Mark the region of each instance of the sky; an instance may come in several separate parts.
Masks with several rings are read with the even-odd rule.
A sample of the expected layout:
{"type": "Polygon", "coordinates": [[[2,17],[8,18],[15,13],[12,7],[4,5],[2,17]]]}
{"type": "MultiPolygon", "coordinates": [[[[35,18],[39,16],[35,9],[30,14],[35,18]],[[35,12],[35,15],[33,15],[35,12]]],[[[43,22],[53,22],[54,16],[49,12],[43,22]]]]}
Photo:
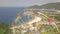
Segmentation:
{"type": "Polygon", "coordinates": [[[35,5],[42,5],[48,3],[56,2],[60,2],[60,0],[0,0],[0,7],[25,7],[35,5]]]}

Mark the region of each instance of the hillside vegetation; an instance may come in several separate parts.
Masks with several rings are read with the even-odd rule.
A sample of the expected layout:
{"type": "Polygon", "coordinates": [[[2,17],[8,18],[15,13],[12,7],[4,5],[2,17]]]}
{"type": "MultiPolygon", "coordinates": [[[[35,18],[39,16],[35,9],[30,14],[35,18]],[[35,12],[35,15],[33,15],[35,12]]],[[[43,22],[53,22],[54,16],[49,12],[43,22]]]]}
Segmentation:
{"type": "Polygon", "coordinates": [[[4,23],[1,23],[0,21],[0,34],[10,34],[10,32],[9,25],[4,23]]]}
{"type": "Polygon", "coordinates": [[[55,2],[57,3],[51,3],[45,4],[40,6],[36,5],[28,7],[29,8],[35,8],[39,9],[44,8],[49,9],[54,8],[60,10],[60,2],[55,2]]]}

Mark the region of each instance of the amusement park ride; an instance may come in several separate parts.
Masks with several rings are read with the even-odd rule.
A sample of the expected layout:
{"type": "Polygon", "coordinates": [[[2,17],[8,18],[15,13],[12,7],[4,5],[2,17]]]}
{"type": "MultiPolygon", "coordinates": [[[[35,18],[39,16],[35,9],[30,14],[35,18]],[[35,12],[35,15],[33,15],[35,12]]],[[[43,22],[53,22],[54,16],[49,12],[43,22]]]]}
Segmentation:
{"type": "MultiPolygon", "coordinates": [[[[13,24],[13,27],[10,28],[12,29],[12,34],[49,34],[46,32],[56,28],[57,32],[59,32],[59,30],[58,27],[56,26],[55,20],[53,18],[51,18],[46,15],[40,12],[37,12],[37,11],[34,12],[34,11],[27,11],[27,12],[23,12],[23,13],[18,14],[17,18],[15,20],[13,24]],[[45,28],[47,27],[48,29],[46,30],[45,28]],[[49,28],[47,26],[50,26],[49,28]],[[45,25],[45,26],[44,25],[45,25]],[[52,27],[51,26],[52,26],[52,27]],[[51,28],[50,27],[51,27],[51,28]]],[[[52,33],[51,34],[52,34],[52,33]]]]}

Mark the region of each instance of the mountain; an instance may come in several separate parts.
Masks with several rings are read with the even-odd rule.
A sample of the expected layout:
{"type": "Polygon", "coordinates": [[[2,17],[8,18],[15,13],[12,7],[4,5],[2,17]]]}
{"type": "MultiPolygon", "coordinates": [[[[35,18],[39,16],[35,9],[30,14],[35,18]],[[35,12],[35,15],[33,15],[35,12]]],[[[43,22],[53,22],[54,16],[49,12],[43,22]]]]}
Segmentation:
{"type": "Polygon", "coordinates": [[[52,8],[59,9],[60,11],[60,2],[56,2],[58,3],[50,3],[40,6],[40,8],[52,8]]]}
{"type": "Polygon", "coordinates": [[[30,9],[31,8],[35,8],[39,9],[43,8],[50,9],[48,8],[52,9],[51,8],[59,9],[60,11],[60,2],[55,2],[57,3],[51,3],[45,4],[40,6],[36,5],[28,7],[30,9]]]}

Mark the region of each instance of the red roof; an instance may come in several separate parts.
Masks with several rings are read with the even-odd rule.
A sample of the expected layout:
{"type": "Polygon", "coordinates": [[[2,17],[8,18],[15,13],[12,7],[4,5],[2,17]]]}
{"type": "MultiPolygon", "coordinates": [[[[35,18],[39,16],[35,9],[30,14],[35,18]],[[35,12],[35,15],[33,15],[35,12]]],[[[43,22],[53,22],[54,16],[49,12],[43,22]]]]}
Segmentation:
{"type": "Polygon", "coordinates": [[[48,20],[50,23],[55,22],[54,18],[49,18],[48,20]]]}

